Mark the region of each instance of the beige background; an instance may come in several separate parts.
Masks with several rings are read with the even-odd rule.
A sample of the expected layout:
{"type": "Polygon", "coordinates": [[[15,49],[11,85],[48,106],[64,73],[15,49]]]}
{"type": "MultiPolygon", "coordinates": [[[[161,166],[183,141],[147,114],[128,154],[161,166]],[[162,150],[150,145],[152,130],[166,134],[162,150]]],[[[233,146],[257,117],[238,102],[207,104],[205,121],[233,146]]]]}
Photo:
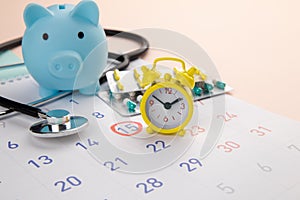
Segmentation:
{"type": "MultiPolygon", "coordinates": [[[[177,0],[96,0],[100,8],[101,24],[107,28],[115,28],[127,30],[142,28],[164,28],[179,32],[191,38],[203,47],[215,63],[223,80],[235,88],[234,96],[271,111],[300,121],[300,96],[299,91],[300,55],[299,51],[300,45],[300,1],[294,0],[177,0]]],[[[23,11],[29,0],[0,0],[0,42],[22,35],[25,28],[22,17],[23,11]]],[[[34,2],[47,6],[57,3],[75,3],[79,1],[69,0],[34,0],[34,2]]]]}

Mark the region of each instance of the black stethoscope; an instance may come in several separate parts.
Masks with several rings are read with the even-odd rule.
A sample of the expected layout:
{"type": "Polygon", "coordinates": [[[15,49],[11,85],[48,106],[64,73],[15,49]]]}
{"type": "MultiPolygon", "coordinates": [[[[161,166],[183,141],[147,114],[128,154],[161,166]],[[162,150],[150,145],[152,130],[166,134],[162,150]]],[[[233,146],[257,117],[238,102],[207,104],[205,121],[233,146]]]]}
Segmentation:
{"type": "MultiPolygon", "coordinates": [[[[32,135],[39,137],[60,137],[70,135],[77,133],[88,125],[88,121],[85,117],[79,116],[70,116],[69,112],[65,110],[52,110],[48,112],[44,112],[39,108],[13,101],[6,98],[0,96],[0,105],[8,109],[4,111],[0,111],[0,117],[8,114],[15,111],[37,118],[42,118],[43,120],[34,124],[30,127],[30,131],[32,135]]],[[[148,50],[149,46],[149,42],[143,37],[139,35],[129,32],[125,32],[118,30],[104,29],[106,36],[113,36],[129,40],[139,44],[139,48],[128,52],[123,54],[119,54],[110,52],[108,54],[108,58],[117,61],[117,64],[103,72],[102,76],[100,77],[99,82],[102,83],[106,81],[105,73],[108,71],[117,69],[119,70],[123,70],[127,68],[130,62],[138,58],[142,55],[148,50]]],[[[22,37],[20,37],[0,44],[0,52],[10,50],[17,47],[21,45],[22,41],[22,37]]],[[[70,92],[58,92],[57,94],[44,99],[36,104],[46,101],[56,100],[57,99],[70,94],[70,92]]],[[[25,63],[18,63],[2,66],[0,66],[2,68],[20,65],[22,65],[25,63]]]]}

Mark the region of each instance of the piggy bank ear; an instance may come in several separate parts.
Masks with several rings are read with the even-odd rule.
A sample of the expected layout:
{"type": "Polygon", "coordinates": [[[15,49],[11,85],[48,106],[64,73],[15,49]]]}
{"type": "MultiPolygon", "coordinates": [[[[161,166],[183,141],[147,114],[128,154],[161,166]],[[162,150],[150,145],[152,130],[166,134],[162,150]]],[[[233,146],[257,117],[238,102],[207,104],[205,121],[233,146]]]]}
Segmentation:
{"type": "Polygon", "coordinates": [[[70,14],[73,17],[79,17],[89,21],[90,22],[95,25],[98,26],[99,20],[99,10],[97,5],[94,1],[90,1],[86,0],[87,1],[82,1],[74,7],[70,14]]]}
{"type": "Polygon", "coordinates": [[[27,28],[31,27],[35,22],[41,18],[51,16],[53,16],[51,12],[47,9],[37,4],[30,3],[32,4],[28,4],[24,11],[23,16],[25,24],[27,28]]]}

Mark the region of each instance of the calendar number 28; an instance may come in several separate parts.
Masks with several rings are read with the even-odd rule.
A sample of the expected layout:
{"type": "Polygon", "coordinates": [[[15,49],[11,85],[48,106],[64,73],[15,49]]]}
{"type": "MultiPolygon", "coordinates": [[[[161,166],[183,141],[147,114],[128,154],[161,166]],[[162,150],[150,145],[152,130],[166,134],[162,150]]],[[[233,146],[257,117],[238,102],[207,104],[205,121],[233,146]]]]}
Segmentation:
{"type": "Polygon", "coordinates": [[[140,183],[136,184],[136,188],[142,188],[144,193],[147,194],[154,191],[154,190],[163,186],[163,182],[160,181],[155,178],[148,178],[146,181],[146,183],[140,183]]]}

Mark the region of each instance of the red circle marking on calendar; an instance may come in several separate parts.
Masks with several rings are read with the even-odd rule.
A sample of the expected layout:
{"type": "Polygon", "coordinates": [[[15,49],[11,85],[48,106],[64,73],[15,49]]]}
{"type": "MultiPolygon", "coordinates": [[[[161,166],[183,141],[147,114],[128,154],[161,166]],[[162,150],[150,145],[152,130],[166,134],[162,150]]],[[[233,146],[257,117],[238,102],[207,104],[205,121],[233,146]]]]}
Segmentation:
{"type": "Polygon", "coordinates": [[[110,127],[113,132],[123,136],[131,136],[137,134],[141,132],[143,128],[141,123],[132,121],[125,121],[114,124],[110,127]]]}

